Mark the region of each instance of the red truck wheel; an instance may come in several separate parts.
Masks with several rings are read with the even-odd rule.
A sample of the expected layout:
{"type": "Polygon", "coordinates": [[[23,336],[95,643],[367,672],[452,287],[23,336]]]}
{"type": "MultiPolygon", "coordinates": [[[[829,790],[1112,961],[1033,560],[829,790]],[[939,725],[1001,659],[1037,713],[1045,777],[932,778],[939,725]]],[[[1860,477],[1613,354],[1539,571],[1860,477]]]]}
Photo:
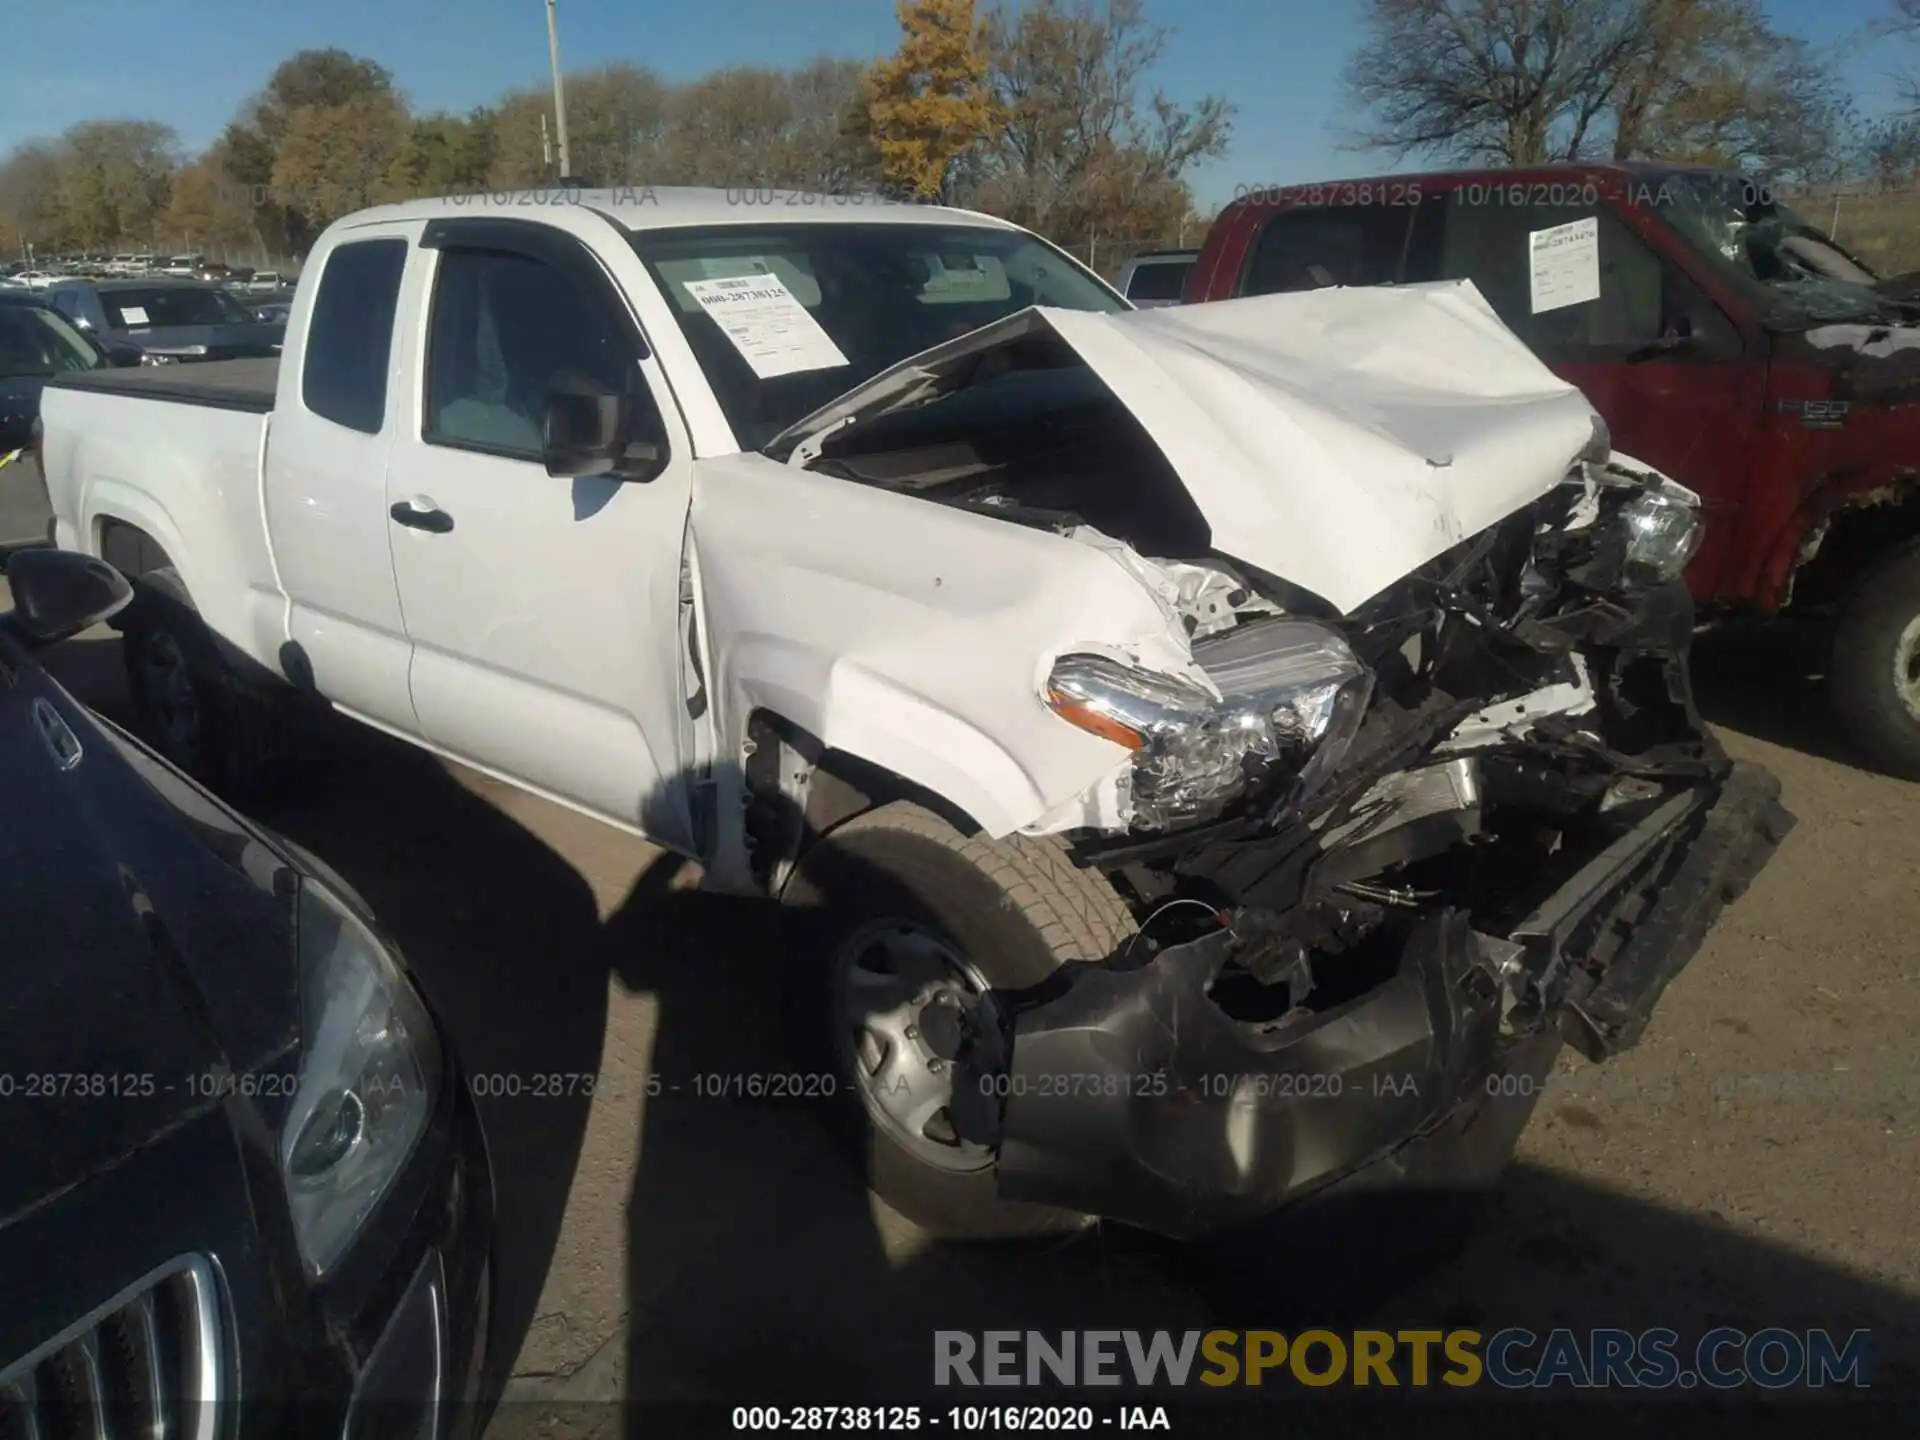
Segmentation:
{"type": "Polygon", "coordinates": [[[1848,597],[1836,634],[1828,682],[1833,703],[1852,738],[1884,772],[1902,778],[1920,781],[1920,540],[1898,548],[1867,572],[1848,597]]]}

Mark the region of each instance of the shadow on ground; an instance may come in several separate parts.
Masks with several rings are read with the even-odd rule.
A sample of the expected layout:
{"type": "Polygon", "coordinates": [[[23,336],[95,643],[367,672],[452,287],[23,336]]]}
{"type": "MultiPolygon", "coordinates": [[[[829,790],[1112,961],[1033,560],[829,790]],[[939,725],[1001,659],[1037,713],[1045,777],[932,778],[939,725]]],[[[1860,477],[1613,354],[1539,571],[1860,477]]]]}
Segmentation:
{"type": "MultiPolygon", "coordinates": [[[[1668,1212],[1544,1169],[1516,1168],[1467,1231],[1433,1224],[1436,1197],[1418,1197],[1334,1216],[1352,1233],[1336,1245],[1320,1225],[1275,1224],[1212,1245],[1182,1248],[1111,1228],[1048,1244],[968,1250],[915,1248],[898,1220],[879,1217],[805,1105],[712,1098],[692,1090],[690,1077],[786,1072],[773,985],[778,937],[766,908],[699,894],[671,864],[654,865],[604,925],[587,884],[559,855],[411,748],[344,724],[332,738],[326,784],[266,816],[359,887],[407,952],[471,1073],[593,1073],[600,1059],[609,976],[659,1005],[651,1069],[683,1085],[647,1101],[627,1214],[625,1267],[630,1311],[626,1337],[596,1358],[598,1390],[504,1407],[494,1434],[663,1434],[658,1412],[617,1410],[592,1398],[740,1403],[1007,1400],[1007,1392],[932,1389],[935,1330],[1438,1328],[1670,1327],[1688,1343],[1713,1326],[1873,1331],[1875,1396],[1910,1400],[1920,1386],[1920,1307],[1914,1296],[1738,1233],[1711,1216],[1668,1212]]],[[[500,1354],[516,1353],[550,1263],[586,1121],[586,1099],[482,1103],[499,1186],[500,1354]]],[[[66,646],[54,666],[84,698],[110,647],[66,646]]],[[[1263,1392],[1280,1414],[1324,1418],[1325,1397],[1284,1380],[1263,1392]]],[[[1734,718],[1724,670],[1708,686],[1715,719],[1764,735],[1763,716],[1734,718]]],[[[1791,726],[1789,707],[1772,697],[1764,709],[1791,726]]]]}
{"type": "Polygon", "coordinates": [[[1847,738],[1826,696],[1825,676],[1828,660],[1828,638],[1822,628],[1782,624],[1733,626],[1701,633],[1695,640],[1691,668],[1699,711],[1712,724],[1806,754],[1857,768],[1872,768],[1847,738]]]}

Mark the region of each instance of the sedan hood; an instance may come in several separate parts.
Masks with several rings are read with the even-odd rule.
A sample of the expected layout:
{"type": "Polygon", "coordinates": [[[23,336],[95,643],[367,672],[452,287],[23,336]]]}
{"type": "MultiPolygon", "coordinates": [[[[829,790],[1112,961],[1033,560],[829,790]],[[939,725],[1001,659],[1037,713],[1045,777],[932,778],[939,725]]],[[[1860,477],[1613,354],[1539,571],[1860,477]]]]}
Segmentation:
{"type": "Polygon", "coordinates": [[[1207,521],[1215,548],[1351,610],[1411,571],[1550,490],[1582,455],[1605,451],[1604,424],[1577,389],[1554,376],[1497,317],[1469,281],[1391,288],[1343,288],[1112,314],[1034,307],[912,357],[798,423],[767,448],[799,465],[814,459],[828,433],[965,387],[985,353],[1048,330],[1072,349],[1131,412],[1165,456],[1207,521]]]}

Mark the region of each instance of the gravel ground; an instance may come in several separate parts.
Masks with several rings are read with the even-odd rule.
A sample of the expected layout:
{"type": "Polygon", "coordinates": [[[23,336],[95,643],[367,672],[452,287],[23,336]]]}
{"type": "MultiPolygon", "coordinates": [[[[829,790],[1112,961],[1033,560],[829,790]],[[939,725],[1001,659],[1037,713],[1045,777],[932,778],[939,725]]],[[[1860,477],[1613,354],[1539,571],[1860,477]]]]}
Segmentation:
{"type": "MultiPolygon", "coordinates": [[[[1920,1088],[1920,788],[1857,769],[1834,738],[1804,664],[1787,646],[1732,638],[1702,648],[1703,703],[1733,751],[1774,768],[1800,821],[1770,867],[1669,990],[1641,1048],[1602,1069],[1564,1058],[1494,1204],[1466,1244],[1398,1260],[1390,1227],[1300,1265],[1297,1238],[1190,1251],[1110,1230],[1041,1248],[962,1252],[928,1247],[905,1221],[870,1207],[803,1112],[696,1096],[694,1076],[781,1068],[767,982],[771,935],[762,909],[697,894],[690,871],[629,837],[353,726],[338,726],[323,782],[268,818],[333,864],[371,900],[422,975],[481,1088],[521,1092],[482,1098],[501,1192],[501,1327],[516,1379],[493,1433],[614,1433],[608,1398],[752,1400],[782,1377],[803,1376],[849,1402],[872,1402],[924,1384],[934,1328],[1271,1327],[1321,1323],[1670,1326],[1687,1335],[1717,1323],[1873,1329],[1881,1394],[1920,1390],[1920,1240],[1913,1225],[1920,1088]]],[[[53,662],[76,692],[112,713],[121,708],[115,641],[93,636],[66,645],[53,662]]]]}

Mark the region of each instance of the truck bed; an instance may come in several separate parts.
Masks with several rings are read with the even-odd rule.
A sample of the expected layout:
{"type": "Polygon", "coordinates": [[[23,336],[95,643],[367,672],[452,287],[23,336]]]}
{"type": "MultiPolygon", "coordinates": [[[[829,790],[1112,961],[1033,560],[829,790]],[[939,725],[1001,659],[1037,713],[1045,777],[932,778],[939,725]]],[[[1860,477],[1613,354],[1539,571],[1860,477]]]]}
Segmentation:
{"type": "Polygon", "coordinates": [[[74,389],[261,414],[273,409],[279,364],[277,357],[118,368],[104,368],[67,374],[48,381],[48,388],[74,389]]]}

